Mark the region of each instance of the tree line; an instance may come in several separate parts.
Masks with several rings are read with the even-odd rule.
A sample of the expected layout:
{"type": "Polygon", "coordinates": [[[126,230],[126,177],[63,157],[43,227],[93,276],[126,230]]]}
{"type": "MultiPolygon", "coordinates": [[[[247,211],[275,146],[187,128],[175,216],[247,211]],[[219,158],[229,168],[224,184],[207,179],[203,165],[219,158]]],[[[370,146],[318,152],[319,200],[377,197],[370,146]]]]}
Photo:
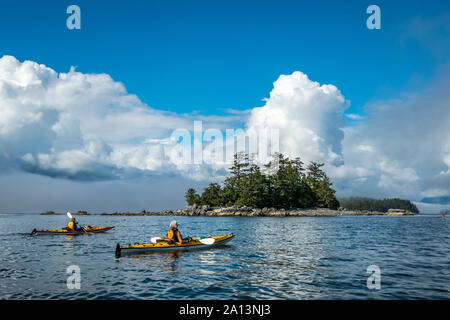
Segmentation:
{"type": "Polygon", "coordinates": [[[408,210],[414,213],[419,213],[419,211],[415,204],[414,204],[408,200],[398,199],[400,198],[384,199],[375,199],[363,197],[350,197],[346,198],[339,198],[340,206],[348,210],[356,210],[373,211],[386,212],[390,209],[403,209],[408,210]]]}
{"type": "Polygon", "coordinates": [[[197,194],[196,190],[192,188],[188,189],[185,196],[188,205],[208,205],[214,207],[223,207],[237,205],[258,208],[270,207],[287,209],[296,208],[308,208],[315,207],[335,209],[339,208],[339,202],[335,196],[335,190],[331,187],[332,183],[322,168],[325,164],[316,162],[311,162],[305,167],[300,158],[291,159],[280,153],[276,153],[271,161],[261,167],[257,165],[249,155],[243,152],[235,153],[233,164],[229,170],[230,176],[226,178],[222,186],[217,183],[210,183],[201,194],[197,194]]]}

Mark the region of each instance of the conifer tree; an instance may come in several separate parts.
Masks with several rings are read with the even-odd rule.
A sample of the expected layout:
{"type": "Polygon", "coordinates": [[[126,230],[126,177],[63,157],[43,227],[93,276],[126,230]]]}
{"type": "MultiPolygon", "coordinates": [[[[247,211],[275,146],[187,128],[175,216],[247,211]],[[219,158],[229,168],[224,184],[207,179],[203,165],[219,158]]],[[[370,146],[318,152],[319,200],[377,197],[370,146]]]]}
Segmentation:
{"type": "Polygon", "coordinates": [[[186,201],[188,204],[189,205],[200,204],[200,196],[196,193],[195,189],[191,188],[189,188],[186,193],[185,196],[186,201]]]}
{"type": "Polygon", "coordinates": [[[211,183],[204,191],[201,196],[197,195],[194,189],[189,189],[185,197],[189,205],[194,203],[215,206],[230,206],[235,205],[261,208],[266,207],[287,208],[325,207],[335,209],[340,205],[335,196],[335,191],[331,188],[332,184],[330,180],[322,169],[325,164],[311,162],[305,171],[303,163],[298,157],[292,160],[280,153],[275,154],[272,160],[265,164],[262,168],[244,152],[235,153],[233,164],[230,168],[230,176],[225,179],[223,187],[216,183],[211,183]]]}

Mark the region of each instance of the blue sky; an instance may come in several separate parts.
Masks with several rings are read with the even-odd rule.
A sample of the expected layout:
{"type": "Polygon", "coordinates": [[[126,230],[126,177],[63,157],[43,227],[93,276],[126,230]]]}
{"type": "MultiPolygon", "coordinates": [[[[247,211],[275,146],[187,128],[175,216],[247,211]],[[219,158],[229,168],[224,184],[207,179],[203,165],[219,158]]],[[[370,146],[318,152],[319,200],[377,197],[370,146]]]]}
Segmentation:
{"type": "Polygon", "coordinates": [[[141,100],[155,108],[185,113],[196,110],[204,114],[220,114],[225,108],[246,109],[262,105],[261,99],[267,96],[278,76],[300,70],[319,83],[331,83],[337,86],[351,103],[348,113],[361,113],[364,105],[374,99],[386,98],[432,76],[438,61],[425,50],[412,41],[402,40],[410,20],[418,16],[431,17],[448,8],[448,2],[428,1],[376,1],[382,12],[382,30],[367,30],[365,23],[368,16],[364,10],[373,2],[367,1],[129,1],[11,1],[3,4],[0,13],[0,53],[13,55],[21,61],[26,59],[42,63],[60,72],[67,72],[73,64],[78,71],[86,73],[106,73],[126,85],[128,92],[138,95],[141,100]],[[69,4],[79,4],[82,16],[82,29],[77,31],[65,29],[66,9],[69,4]]]}
{"type": "MultiPolygon", "coordinates": [[[[426,197],[450,196],[450,22],[450,1],[322,1],[211,1],[78,1],[11,1],[0,4],[0,191],[0,212],[62,211],[83,209],[96,211],[176,209],[184,205],[184,191],[191,186],[200,190],[213,180],[220,181],[226,168],[219,165],[184,166],[171,157],[170,133],[179,128],[192,130],[193,121],[203,121],[203,128],[234,128],[279,130],[281,151],[292,157],[300,155],[304,160],[324,162],[339,196],[399,197],[418,201],[426,197]],[[67,7],[73,3],[81,7],[81,31],[66,28],[67,7]],[[366,8],[374,3],[381,8],[381,30],[368,30],[366,8]]],[[[429,212],[438,207],[426,207],[429,212]]]]}

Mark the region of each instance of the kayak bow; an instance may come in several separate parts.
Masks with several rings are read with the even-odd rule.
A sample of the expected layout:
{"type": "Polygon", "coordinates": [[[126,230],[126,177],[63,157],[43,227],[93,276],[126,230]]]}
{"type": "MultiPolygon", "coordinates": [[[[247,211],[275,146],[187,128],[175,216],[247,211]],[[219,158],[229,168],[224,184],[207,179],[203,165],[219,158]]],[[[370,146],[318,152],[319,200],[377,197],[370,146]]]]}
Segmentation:
{"type": "Polygon", "coordinates": [[[186,251],[202,249],[207,249],[225,244],[232,240],[235,235],[233,234],[228,234],[230,235],[211,237],[201,239],[193,238],[189,242],[185,243],[170,243],[162,241],[161,242],[140,244],[130,245],[126,246],[122,246],[118,243],[116,246],[116,252],[115,250],[116,257],[120,257],[123,254],[147,253],[154,252],[165,252],[182,251],[186,251]]]}
{"type": "Polygon", "coordinates": [[[75,231],[69,231],[65,229],[55,230],[38,230],[34,229],[31,233],[31,234],[44,235],[65,234],[63,235],[74,235],[90,233],[97,233],[104,232],[106,231],[114,228],[114,226],[103,227],[99,227],[93,226],[91,227],[83,228],[83,230],[75,231]]]}

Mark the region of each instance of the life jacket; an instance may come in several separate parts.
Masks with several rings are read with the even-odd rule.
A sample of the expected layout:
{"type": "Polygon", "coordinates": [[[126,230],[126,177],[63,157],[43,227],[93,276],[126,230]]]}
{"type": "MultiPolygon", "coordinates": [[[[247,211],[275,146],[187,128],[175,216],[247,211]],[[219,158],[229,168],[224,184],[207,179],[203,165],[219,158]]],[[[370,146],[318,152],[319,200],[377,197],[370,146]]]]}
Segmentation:
{"type": "Polygon", "coordinates": [[[176,239],[174,230],[170,229],[167,234],[167,238],[170,240],[177,242],[177,239],[176,239]]]}
{"type": "Polygon", "coordinates": [[[75,230],[75,226],[73,221],[70,221],[67,226],[67,228],[71,230],[75,230]]]}

